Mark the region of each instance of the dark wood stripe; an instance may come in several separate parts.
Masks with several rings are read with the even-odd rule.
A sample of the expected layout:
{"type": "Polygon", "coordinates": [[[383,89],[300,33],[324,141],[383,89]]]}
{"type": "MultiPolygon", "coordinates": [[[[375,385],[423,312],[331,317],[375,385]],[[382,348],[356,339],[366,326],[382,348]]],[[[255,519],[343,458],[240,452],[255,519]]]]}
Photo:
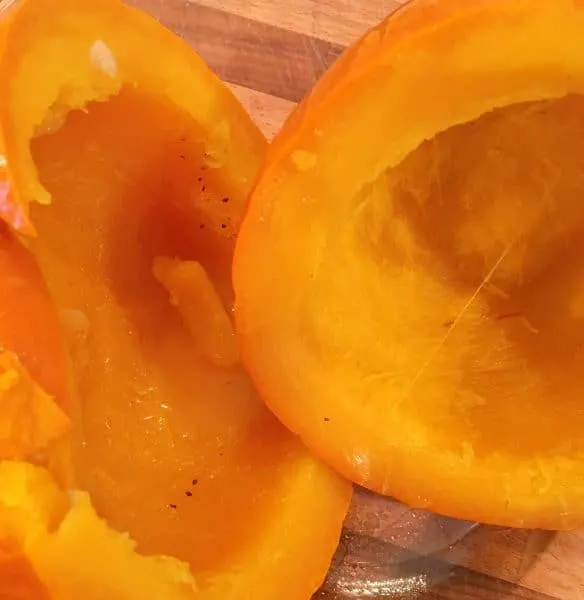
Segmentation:
{"type": "Polygon", "coordinates": [[[295,102],[301,100],[323,73],[344,50],[343,46],[241,17],[220,10],[178,0],[165,0],[162,19],[160,0],[131,0],[130,2],[158,17],[162,24],[180,35],[191,44],[207,63],[223,80],[295,102]]]}
{"type": "Polygon", "coordinates": [[[402,600],[492,600],[496,599],[515,600],[560,600],[555,597],[534,591],[519,585],[481,573],[465,567],[458,566],[438,556],[421,556],[382,540],[353,532],[345,532],[326,584],[313,600],[345,600],[363,598],[402,600]]]}

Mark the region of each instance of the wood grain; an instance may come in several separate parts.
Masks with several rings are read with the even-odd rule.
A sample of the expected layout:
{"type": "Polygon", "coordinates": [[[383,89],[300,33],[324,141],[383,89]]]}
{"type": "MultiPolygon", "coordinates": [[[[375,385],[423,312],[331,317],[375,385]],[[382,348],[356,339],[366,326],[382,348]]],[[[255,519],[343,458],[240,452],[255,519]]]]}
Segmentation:
{"type": "MultiPolygon", "coordinates": [[[[517,581],[510,581],[493,574],[486,574],[461,564],[455,564],[442,554],[421,555],[396,545],[362,533],[346,532],[343,537],[339,553],[327,581],[315,600],[348,600],[352,598],[380,598],[389,597],[404,600],[471,600],[515,599],[520,600],[558,600],[555,596],[526,587],[517,581]]],[[[464,557],[458,547],[459,558],[464,557]]],[[[486,535],[484,529],[480,535],[486,535]]]]}
{"type": "MultiPolygon", "coordinates": [[[[321,600],[349,600],[390,598],[399,600],[584,600],[584,532],[558,533],[516,530],[479,526],[458,543],[435,551],[429,557],[419,550],[415,537],[396,537],[394,508],[390,501],[376,498],[375,519],[363,519],[362,497],[349,516],[345,533],[328,580],[317,598],[321,600]]],[[[130,0],[136,5],[152,13],[164,24],[186,39],[203,57],[214,71],[227,82],[269,139],[275,134],[294,106],[345,48],[386,15],[403,4],[401,0],[130,0]]]]}
{"type": "Polygon", "coordinates": [[[273,137],[281,127],[295,105],[295,103],[282,98],[275,97],[265,93],[235,84],[229,84],[232,90],[236,96],[246,109],[252,116],[264,134],[268,139],[272,139],[273,137]]]}
{"type": "MultiPolygon", "coordinates": [[[[180,35],[195,47],[212,69],[226,81],[291,101],[298,102],[341,53],[344,48],[340,45],[262,23],[210,7],[198,5],[180,0],[166,0],[163,13],[159,17],[162,23],[180,35]]],[[[140,0],[139,5],[152,13],[159,4],[159,0],[140,0]]]]}
{"type": "Polygon", "coordinates": [[[244,2],[240,0],[193,0],[199,5],[221,9],[232,14],[251,19],[257,22],[289,30],[315,38],[319,38],[345,46],[350,44],[365,31],[373,26],[404,3],[404,0],[294,0],[288,3],[271,0],[248,0],[244,2]]]}

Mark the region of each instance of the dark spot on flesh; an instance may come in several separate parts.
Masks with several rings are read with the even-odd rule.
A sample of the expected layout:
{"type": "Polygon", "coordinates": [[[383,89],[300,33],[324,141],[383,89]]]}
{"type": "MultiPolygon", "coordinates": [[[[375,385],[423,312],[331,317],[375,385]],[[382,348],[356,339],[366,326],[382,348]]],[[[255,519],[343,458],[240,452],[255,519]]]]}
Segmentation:
{"type": "Polygon", "coordinates": [[[516,318],[521,317],[524,315],[520,312],[512,312],[508,313],[502,314],[496,317],[497,320],[503,320],[511,318],[516,318]]]}

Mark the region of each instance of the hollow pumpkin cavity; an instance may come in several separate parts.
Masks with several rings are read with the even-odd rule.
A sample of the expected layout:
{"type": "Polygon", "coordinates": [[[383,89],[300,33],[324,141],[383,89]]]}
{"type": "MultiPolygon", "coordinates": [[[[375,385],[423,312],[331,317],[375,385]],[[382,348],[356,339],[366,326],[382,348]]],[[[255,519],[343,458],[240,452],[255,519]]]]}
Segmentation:
{"type": "Polygon", "coordinates": [[[512,105],[492,111],[474,121],[451,128],[426,141],[399,164],[363,190],[355,208],[357,245],[364,246],[377,265],[387,293],[386,310],[394,315],[385,335],[401,356],[394,387],[384,379],[385,390],[395,413],[421,427],[427,444],[460,454],[471,461],[495,454],[524,458],[568,456],[572,458],[584,452],[583,384],[581,373],[584,333],[584,270],[581,257],[584,246],[584,156],[577,145],[584,135],[584,96],[573,95],[558,99],[512,105]]]}
{"type": "MultiPolygon", "coordinates": [[[[277,481],[287,456],[295,454],[296,444],[264,409],[238,362],[206,351],[192,334],[193,318],[203,330],[210,323],[229,323],[224,307],[231,303],[229,276],[231,250],[229,195],[222,187],[220,166],[210,160],[196,123],[162,97],[154,97],[128,85],[106,102],[91,103],[83,110],[70,112],[57,132],[40,135],[31,144],[40,181],[53,198],[49,206],[33,205],[30,217],[39,235],[31,244],[59,311],[68,342],[79,399],[78,442],[74,452],[79,487],[89,492],[97,511],[114,529],[130,532],[142,554],[165,554],[187,561],[204,582],[205,576],[233,564],[281,498],[277,481]],[[187,313],[209,289],[217,291],[198,314],[187,313]]],[[[232,330],[220,332],[231,352],[232,330]]]]}

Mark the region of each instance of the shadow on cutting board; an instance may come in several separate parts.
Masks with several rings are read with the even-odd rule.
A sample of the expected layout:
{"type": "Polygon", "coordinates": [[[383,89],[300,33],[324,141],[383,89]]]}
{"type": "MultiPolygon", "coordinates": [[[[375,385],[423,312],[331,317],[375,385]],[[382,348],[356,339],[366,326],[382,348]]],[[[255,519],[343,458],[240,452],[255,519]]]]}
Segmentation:
{"type": "Polygon", "coordinates": [[[521,580],[554,538],[553,532],[490,527],[450,519],[422,511],[410,509],[393,500],[359,489],[352,510],[347,519],[340,546],[325,584],[313,600],[507,600],[555,600],[551,597],[521,586],[521,580]]]}

